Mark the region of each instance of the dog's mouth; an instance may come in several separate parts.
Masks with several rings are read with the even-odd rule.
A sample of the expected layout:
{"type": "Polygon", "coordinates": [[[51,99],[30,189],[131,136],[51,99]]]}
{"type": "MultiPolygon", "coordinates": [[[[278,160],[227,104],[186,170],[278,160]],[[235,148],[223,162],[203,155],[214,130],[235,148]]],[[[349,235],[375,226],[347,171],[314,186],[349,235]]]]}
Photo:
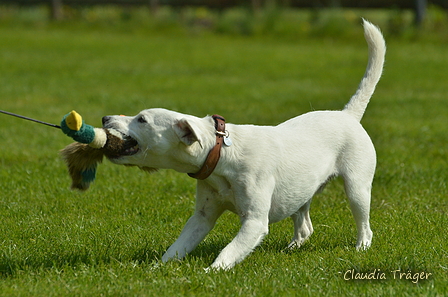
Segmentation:
{"type": "Polygon", "coordinates": [[[138,142],[133,138],[131,136],[122,134],[122,133],[118,134],[114,131],[110,130],[110,131],[106,130],[107,137],[107,141],[103,148],[105,154],[108,158],[112,159],[116,159],[125,156],[129,156],[137,154],[140,150],[138,142]]]}
{"type": "Polygon", "coordinates": [[[120,155],[127,156],[133,155],[137,153],[139,150],[139,146],[138,142],[134,139],[130,137],[127,137],[127,139],[125,139],[124,144],[120,153],[120,155]]]}

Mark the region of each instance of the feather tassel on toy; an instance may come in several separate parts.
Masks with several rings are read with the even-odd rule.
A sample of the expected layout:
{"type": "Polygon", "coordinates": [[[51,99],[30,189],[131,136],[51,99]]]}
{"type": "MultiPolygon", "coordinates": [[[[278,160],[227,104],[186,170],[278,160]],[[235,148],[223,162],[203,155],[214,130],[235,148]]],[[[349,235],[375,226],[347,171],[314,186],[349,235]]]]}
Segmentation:
{"type": "Polygon", "coordinates": [[[61,128],[64,133],[78,142],[73,143],[62,149],[60,153],[68,168],[72,181],[71,189],[87,190],[96,177],[96,171],[98,164],[102,162],[104,156],[113,156],[119,154],[124,148],[125,142],[121,137],[119,132],[113,132],[113,129],[95,128],[89,125],[85,124],[80,115],[74,111],[64,116],[61,122],[61,128]]]}

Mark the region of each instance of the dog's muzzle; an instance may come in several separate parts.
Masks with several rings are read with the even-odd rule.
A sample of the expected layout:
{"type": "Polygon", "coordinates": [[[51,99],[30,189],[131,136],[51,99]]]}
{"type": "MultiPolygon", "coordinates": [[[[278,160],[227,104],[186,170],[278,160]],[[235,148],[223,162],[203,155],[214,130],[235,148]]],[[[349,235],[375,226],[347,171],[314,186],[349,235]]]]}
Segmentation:
{"type": "Polygon", "coordinates": [[[108,158],[113,159],[119,158],[123,156],[130,156],[135,154],[139,152],[139,145],[137,141],[131,137],[127,135],[122,134],[116,130],[112,129],[105,129],[107,136],[107,141],[103,149],[105,154],[108,158]]]}
{"type": "Polygon", "coordinates": [[[130,156],[135,154],[140,151],[138,142],[130,136],[123,133],[118,130],[113,128],[110,122],[113,117],[109,116],[104,116],[102,119],[103,126],[107,136],[107,141],[103,148],[105,155],[110,159],[114,159],[119,158],[123,156],[130,156]]]}

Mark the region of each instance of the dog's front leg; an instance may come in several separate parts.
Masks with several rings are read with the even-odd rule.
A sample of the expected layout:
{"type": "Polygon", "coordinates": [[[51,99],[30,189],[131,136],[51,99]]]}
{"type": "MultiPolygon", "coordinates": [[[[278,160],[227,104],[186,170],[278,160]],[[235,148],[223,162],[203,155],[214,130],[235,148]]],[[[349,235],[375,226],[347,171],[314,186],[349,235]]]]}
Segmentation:
{"type": "Polygon", "coordinates": [[[268,220],[266,215],[266,219],[251,218],[243,219],[242,226],[235,238],[223,249],[211,266],[212,269],[229,269],[241,261],[252,252],[255,247],[257,247],[268,232],[268,220]]]}
{"type": "Polygon", "coordinates": [[[205,237],[213,228],[218,217],[222,214],[224,210],[220,204],[216,200],[216,193],[211,190],[202,182],[198,182],[196,201],[196,210],[192,217],[188,220],[179,237],[169,248],[162,257],[162,261],[166,262],[173,258],[180,259],[193,250],[205,237]]]}
{"type": "Polygon", "coordinates": [[[211,266],[212,269],[229,269],[241,261],[257,247],[268,233],[269,213],[274,185],[274,181],[261,179],[263,182],[246,183],[241,191],[235,191],[236,199],[236,207],[238,211],[242,225],[237,235],[221,252],[211,266]]]}

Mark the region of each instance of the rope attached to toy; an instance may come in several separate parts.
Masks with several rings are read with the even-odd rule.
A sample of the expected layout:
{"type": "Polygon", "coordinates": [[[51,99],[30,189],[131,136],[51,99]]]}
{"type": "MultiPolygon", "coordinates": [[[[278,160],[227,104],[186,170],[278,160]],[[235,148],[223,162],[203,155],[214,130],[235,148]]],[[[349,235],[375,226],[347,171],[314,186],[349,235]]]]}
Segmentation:
{"type": "Polygon", "coordinates": [[[19,118],[28,120],[42,124],[57,128],[59,128],[60,130],[61,127],[57,125],[45,122],[38,120],[23,116],[13,113],[1,110],[0,109],[0,113],[1,113],[17,117],[19,118]]]}

